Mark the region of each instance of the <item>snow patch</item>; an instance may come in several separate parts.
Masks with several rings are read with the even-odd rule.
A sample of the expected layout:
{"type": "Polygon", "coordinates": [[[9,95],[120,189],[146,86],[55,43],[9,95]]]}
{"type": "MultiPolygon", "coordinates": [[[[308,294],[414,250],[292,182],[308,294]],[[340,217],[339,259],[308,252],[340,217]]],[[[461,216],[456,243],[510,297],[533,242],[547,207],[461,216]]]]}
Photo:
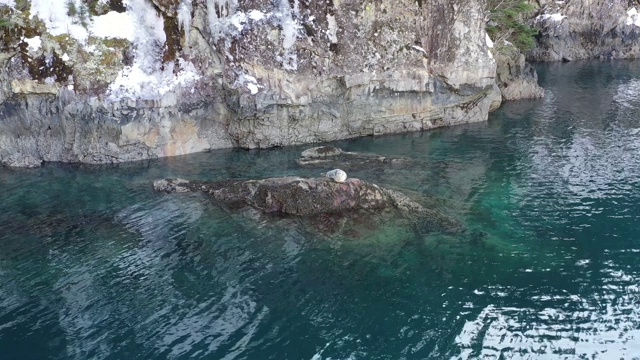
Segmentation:
{"type": "Polygon", "coordinates": [[[39,50],[41,46],[42,42],[40,36],[36,36],[32,38],[25,38],[24,40],[28,45],[29,52],[30,51],[35,52],[39,50]]]}
{"type": "MultiPolygon", "coordinates": [[[[56,36],[64,34],[68,34],[74,39],[85,45],[90,35],[103,38],[121,38],[132,41],[137,28],[131,15],[128,11],[124,13],[120,13],[112,11],[104,15],[91,17],[85,12],[86,19],[80,19],[80,15],[70,16],[69,6],[74,6],[76,12],[86,11],[86,5],[80,0],[70,0],[66,1],[58,0],[54,1],[50,0],[32,0],[30,14],[30,18],[37,17],[45,23],[47,30],[51,35],[56,36]]],[[[129,0],[124,2],[135,7],[141,0],[129,0]]],[[[156,12],[152,10],[152,16],[156,12]]]]}
{"type": "Polygon", "coordinates": [[[237,30],[239,32],[243,31],[244,25],[247,21],[247,15],[242,12],[238,12],[229,18],[229,23],[233,25],[237,30]]]}
{"type": "Polygon", "coordinates": [[[0,5],[5,5],[13,8],[15,5],[15,4],[14,0],[0,0],[0,5]]]}
{"type": "Polygon", "coordinates": [[[256,85],[252,83],[248,83],[247,86],[247,87],[250,91],[252,95],[254,95],[258,93],[258,89],[257,85],[256,85]]]}
{"type": "Polygon", "coordinates": [[[493,48],[494,47],[494,43],[493,42],[487,33],[486,35],[485,33],[486,37],[486,43],[489,48],[493,48]]]}
{"type": "Polygon", "coordinates": [[[329,14],[327,16],[328,29],[327,30],[327,36],[330,42],[332,43],[336,43],[338,42],[337,33],[337,24],[334,16],[329,14]]]}
{"type": "Polygon", "coordinates": [[[89,35],[88,30],[79,23],[77,19],[74,19],[68,15],[68,7],[71,3],[78,9],[85,5],[79,0],[72,0],[66,1],[58,0],[54,1],[50,0],[31,0],[30,20],[36,16],[44,22],[49,33],[54,36],[65,34],[69,34],[73,38],[82,43],[85,43],[89,35]]]}
{"type": "Polygon", "coordinates": [[[561,13],[556,13],[554,14],[543,14],[536,17],[536,20],[539,21],[544,21],[548,20],[555,21],[560,21],[567,17],[567,16],[559,14],[561,13]]]}
{"type": "Polygon", "coordinates": [[[134,39],[134,35],[136,31],[136,28],[129,13],[126,12],[122,13],[112,11],[102,16],[92,17],[93,21],[90,27],[91,36],[92,35],[103,38],[122,38],[131,41],[134,39]]]}
{"type": "Polygon", "coordinates": [[[419,46],[413,45],[411,47],[416,50],[421,52],[426,55],[427,55],[427,53],[425,49],[419,46]]]}
{"type": "Polygon", "coordinates": [[[190,86],[201,77],[193,64],[182,59],[178,59],[180,71],[176,70],[174,62],[162,63],[162,48],[166,40],[166,35],[164,31],[164,20],[157,13],[150,3],[144,0],[128,0],[126,4],[131,21],[135,26],[132,41],[135,46],[135,56],[133,65],[124,68],[118,75],[115,81],[108,88],[108,100],[117,101],[126,98],[148,100],[157,100],[167,93],[179,86],[190,86]]]}
{"type": "Polygon", "coordinates": [[[68,54],[66,53],[64,53],[61,58],[64,62],[66,62],[70,60],[70,58],[68,54]]]}
{"type": "Polygon", "coordinates": [[[207,0],[207,6],[209,25],[210,30],[216,41],[226,36],[235,37],[240,36],[246,25],[250,20],[256,22],[269,18],[273,14],[269,13],[264,13],[258,10],[252,10],[247,13],[240,11],[236,11],[237,6],[237,2],[229,1],[207,0]]]}
{"type": "Polygon", "coordinates": [[[234,15],[236,12],[238,4],[237,0],[206,0],[210,31],[214,37],[215,41],[218,41],[221,36],[225,34],[229,23],[228,18],[234,15]]]}
{"type": "Polygon", "coordinates": [[[97,46],[92,44],[93,45],[86,46],[85,49],[86,51],[91,53],[94,54],[99,54],[100,51],[97,48],[97,46]]]}
{"type": "Polygon", "coordinates": [[[240,74],[240,75],[237,82],[238,82],[237,86],[243,86],[243,85],[247,87],[252,95],[254,95],[258,93],[259,92],[259,88],[263,88],[265,86],[260,85],[255,77],[248,75],[244,74],[240,74]]]}
{"type": "Polygon", "coordinates": [[[201,77],[198,73],[193,64],[182,59],[179,60],[181,70],[176,74],[174,74],[174,62],[164,64],[165,68],[161,71],[159,70],[150,72],[143,68],[137,63],[121,71],[116,79],[110,86],[108,100],[113,101],[118,101],[125,98],[148,100],[155,100],[159,99],[167,93],[179,86],[185,87],[192,84],[201,77]]]}
{"type": "Polygon", "coordinates": [[[255,21],[259,21],[263,19],[268,15],[258,10],[251,10],[248,15],[250,19],[254,20],[255,21]]]}
{"type": "Polygon", "coordinates": [[[630,9],[627,12],[628,16],[625,23],[627,25],[634,25],[640,27],[640,16],[637,11],[635,7],[630,9]]]}

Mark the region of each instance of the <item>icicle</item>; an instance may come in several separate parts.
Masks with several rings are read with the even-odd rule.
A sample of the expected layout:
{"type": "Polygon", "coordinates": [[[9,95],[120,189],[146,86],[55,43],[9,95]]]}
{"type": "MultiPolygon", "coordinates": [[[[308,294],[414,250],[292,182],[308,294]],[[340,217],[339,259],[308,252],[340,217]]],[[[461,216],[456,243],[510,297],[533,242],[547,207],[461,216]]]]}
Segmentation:
{"type": "Polygon", "coordinates": [[[298,25],[297,21],[293,19],[291,8],[288,0],[279,0],[278,10],[281,14],[282,18],[282,23],[283,47],[285,51],[283,59],[282,58],[283,67],[288,70],[297,70],[297,57],[295,49],[291,49],[295,43],[300,26],[298,25]]]}
{"type": "Polygon", "coordinates": [[[177,10],[178,14],[178,22],[181,30],[183,30],[185,35],[185,44],[188,46],[190,38],[190,27],[192,19],[191,15],[192,9],[192,0],[182,0],[179,5],[177,10]]]}

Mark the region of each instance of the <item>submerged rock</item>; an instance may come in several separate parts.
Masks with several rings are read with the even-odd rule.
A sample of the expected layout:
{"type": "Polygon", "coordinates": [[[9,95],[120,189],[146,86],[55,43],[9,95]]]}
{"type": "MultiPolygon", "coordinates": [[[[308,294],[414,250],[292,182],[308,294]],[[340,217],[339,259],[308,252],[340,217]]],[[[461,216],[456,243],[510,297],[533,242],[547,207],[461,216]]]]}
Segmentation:
{"type": "Polygon", "coordinates": [[[308,149],[301,153],[302,157],[296,160],[299,165],[307,167],[343,167],[348,170],[361,169],[377,165],[387,165],[409,163],[408,159],[396,157],[387,157],[369,153],[351,152],[346,152],[339,148],[330,146],[321,146],[308,149]]]}
{"type": "Polygon", "coordinates": [[[204,181],[177,179],[166,179],[154,181],[154,187],[155,191],[172,192],[196,192],[200,191],[212,197],[220,203],[231,206],[240,206],[247,205],[268,213],[277,213],[306,216],[315,214],[345,212],[360,209],[379,209],[394,206],[393,198],[383,189],[376,185],[354,178],[349,179],[342,183],[338,183],[328,178],[315,178],[284,177],[259,180],[250,180],[204,181]]]}
{"type": "Polygon", "coordinates": [[[350,215],[362,211],[393,210],[402,217],[411,220],[418,232],[433,231],[457,232],[463,230],[463,226],[456,220],[444,214],[425,208],[398,191],[385,189],[377,185],[355,178],[351,178],[342,183],[338,183],[328,178],[281,177],[258,180],[241,180],[207,181],[176,179],[166,179],[156,180],[153,185],[155,191],[170,193],[201,192],[213,198],[216,202],[231,208],[251,207],[266,213],[292,215],[305,217],[326,214],[350,215]]]}

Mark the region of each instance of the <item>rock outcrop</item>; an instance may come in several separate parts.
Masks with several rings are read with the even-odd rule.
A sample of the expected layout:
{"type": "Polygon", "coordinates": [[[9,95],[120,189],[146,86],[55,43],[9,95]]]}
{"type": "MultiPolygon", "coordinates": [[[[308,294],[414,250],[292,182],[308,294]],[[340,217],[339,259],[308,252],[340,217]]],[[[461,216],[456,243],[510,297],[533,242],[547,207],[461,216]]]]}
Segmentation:
{"type": "Polygon", "coordinates": [[[542,98],[544,95],[544,90],[538,83],[538,77],[536,71],[530,64],[526,62],[525,57],[519,50],[512,45],[508,44],[503,44],[495,47],[493,52],[495,57],[497,66],[496,77],[496,83],[499,88],[502,99],[506,101],[535,98],[542,98]]]}
{"type": "Polygon", "coordinates": [[[312,1],[261,0],[241,1],[141,0],[69,1],[51,2],[50,6],[39,6],[40,2],[6,0],[0,3],[0,123],[0,163],[12,166],[35,166],[44,161],[108,163],[184,154],[222,147],[259,148],[426,129],[486,120],[491,103],[496,64],[487,50],[483,1],[450,0],[312,1]]]}
{"type": "Polygon", "coordinates": [[[527,54],[527,58],[534,61],[569,61],[581,59],[609,59],[638,58],[640,54],[640,20],[638,16],[640,5],[637,1],[619,0],[577,0],[557,1],[539,0],[541,7],[539,14],[531,23],[541,31],[537,39],[537,46],[527,54]]]}

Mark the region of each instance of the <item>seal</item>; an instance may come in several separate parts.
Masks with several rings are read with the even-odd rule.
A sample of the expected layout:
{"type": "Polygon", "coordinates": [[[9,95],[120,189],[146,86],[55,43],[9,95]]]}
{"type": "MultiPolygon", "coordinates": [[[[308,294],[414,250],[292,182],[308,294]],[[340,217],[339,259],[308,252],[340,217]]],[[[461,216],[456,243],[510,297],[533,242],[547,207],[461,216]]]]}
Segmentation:
{"type": "Polygon", "coordinates": [[[343,183],[347,178],[347,173],[340,169],[336,169],[329,171],[323,175],[339,183],[343,183]]]}

